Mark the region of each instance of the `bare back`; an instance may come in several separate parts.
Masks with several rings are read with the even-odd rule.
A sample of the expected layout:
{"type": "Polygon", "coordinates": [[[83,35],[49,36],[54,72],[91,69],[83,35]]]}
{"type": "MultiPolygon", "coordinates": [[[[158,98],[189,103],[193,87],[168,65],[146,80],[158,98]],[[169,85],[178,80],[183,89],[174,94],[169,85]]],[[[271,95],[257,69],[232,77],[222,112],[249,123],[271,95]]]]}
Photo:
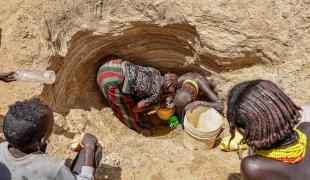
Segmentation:
{"type": "Polygon", "coordinates": [[[302,132],[306,134],[307,138],[307,149],[306,154],[303,160],[296,164],[290,164],[262,157],[254,156],[247,157],[242,160],[241,165],[241,172],[243,180],[306,180],[310,178],[310,122],[304,122],[299,125],[297,129],[301,130],[302,132]]]}

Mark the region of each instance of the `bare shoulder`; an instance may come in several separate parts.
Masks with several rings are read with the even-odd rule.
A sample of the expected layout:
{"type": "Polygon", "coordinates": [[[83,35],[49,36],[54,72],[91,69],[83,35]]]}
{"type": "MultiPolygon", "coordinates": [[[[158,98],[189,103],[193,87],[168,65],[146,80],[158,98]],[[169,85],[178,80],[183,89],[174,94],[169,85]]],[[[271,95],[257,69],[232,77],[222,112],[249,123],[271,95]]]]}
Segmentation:
{"type": "Polygon", "coordinates": [[[283,173],[283,169],[282,165],[284,165],[280,162],[276,161],[262,157],[258,156],[251,156],[244,158],[241,162],[241,171],[242,179],[245,180],[284,180],[287,174],[283,173]]]}
{"type": "Polygon", "coordinates": [[[194,80],[195,79],[195,75],[194,77],[193,73],[190,72],[182,75],[178,78],[178,82],[183,82],[185,80],[189,79],[194,80]]]}
{"type": "Polygon", "coordinates": [[[242,159],[241,164],[240,171],[241,169],[242,178],[245,180],[253,180],[258,178],[262,170],[261,167],[261,159],[255,156],[249,156],[242,159]]]}
{"type": "Polygon", "coordinates": [[[241,171],[242,179],[245,180],[284,180],[293,179],[290,177],[293,177],[297,175],[292,176],[292,166],[281,162],[266,158],[257,156],[251,156],[244,158],[241,162],[241,171]]]}
{"type": "Polygon", "coordinates": [[[302,123],[298,125],[297,129],[301,130],[303,132],[308,135],[310,135],[310,123],[308,122],[302,122],[302,123]]]}

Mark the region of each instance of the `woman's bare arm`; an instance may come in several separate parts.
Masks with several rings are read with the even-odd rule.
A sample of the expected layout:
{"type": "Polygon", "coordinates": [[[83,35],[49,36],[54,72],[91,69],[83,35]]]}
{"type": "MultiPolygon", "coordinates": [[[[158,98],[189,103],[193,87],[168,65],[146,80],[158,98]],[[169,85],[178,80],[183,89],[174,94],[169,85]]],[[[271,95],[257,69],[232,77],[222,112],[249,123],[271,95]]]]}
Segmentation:
{"type": "Polygon", "coordinates": [[[188,111],[192,111],[194,109],[199,106],[202,106],[212,108],[216,110],[221,112],[222,111],[224,110],[224,106],[222,102],[218,101],[220,102],[215,102],[199,101],[195,101],[191,103],[186,106],[185,109],[186,113],[188,111]]]}
{"type": "Polygon", "coordinates": [[[144,101],[145,100],[140,100],[142,101],[139,101],[137,105],[133,107],[133,112],[140,113],[138,112],[151,111],[153,108],[154,110],[155,105],[151,105],[147,106],[146,105],[144,101]]]}
{"type": "Polygon", "coordinates": [[[201,77],[199,77],[197,78],[197,82],[198,84],[200,89],[205,93],[206,93],[207,97],[213,102],[221,102],[221,101],[216,94],[210,87],[208,83],[206,82],[205,78],[201,77]]]}

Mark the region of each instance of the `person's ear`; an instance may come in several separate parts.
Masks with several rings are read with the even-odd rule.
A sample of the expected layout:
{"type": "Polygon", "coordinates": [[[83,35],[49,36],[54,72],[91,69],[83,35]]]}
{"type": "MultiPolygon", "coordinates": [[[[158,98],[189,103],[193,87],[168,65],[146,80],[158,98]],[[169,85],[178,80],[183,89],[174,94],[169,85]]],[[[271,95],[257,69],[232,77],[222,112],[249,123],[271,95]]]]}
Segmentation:
{"type": "Polygon", "coordinates": [[[40,144],[42,144],[46,143],[46,139],[44,135],[40,140],[40,144]]]}
{"type": "Polygon", "coordinates": [[[47,145],[46,140],[44,135],[40,140],[40,144],[39,145],[38,150],[45,153],[46,151],[47,145]]]}

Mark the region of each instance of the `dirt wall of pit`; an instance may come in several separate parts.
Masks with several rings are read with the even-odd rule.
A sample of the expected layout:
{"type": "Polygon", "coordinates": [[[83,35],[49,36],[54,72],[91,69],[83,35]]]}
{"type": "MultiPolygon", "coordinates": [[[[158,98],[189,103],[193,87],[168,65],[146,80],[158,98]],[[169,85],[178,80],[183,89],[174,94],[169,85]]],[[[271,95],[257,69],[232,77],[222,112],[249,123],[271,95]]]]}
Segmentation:
{"type": "Polygon", "coordinates": [[[266,0],[258,1],[224,0],[215,1],[205,0],[142,0],[27,0],[23,1],[12,0],[0,2],[0,71],[10,71],[20,69],[53,69],[58,73],[55,85],[45,86],[35,83],[22,83],[0,84],[0,113],[5,114],[10,103],[37,95],[43,98],[56,111],[56,125],[49,150],[49,154],[73,158],[74,154],[68,150],[67,146],[73,133],[80,130],[88,131],[97,135],[104,144],[106,156],[97,175],[98,179],[187,179],[191,178],[202,179],[223,179],[235,176],[239,171],[239,161],[234,153],[224,154],[217,149],[201,153],[188,151],[183,148],[180,135],[173,133],[165,137],[144,138],[123,127],[112,114],[109,108],[105,107],[95,81],[96,71],[105,56],[112,54],[125,57],[138,64],[156,67],[164,72],[171,71],[181,74],[188,71],[196,71],[204,74],[215,87],[224,102],[228,91],[234,84],[247,80],[260,78],[274,81],[299,105],[310,104],[310,12],[310,0],[286,0],[282,1],[266,0]]]}
{"type": "MultiPolygon", "coordinates": [[[[241,81],[256,78],[270,79],[276,82],[288,92],[295,98],[297,102],[304,103],[309,99],[302,96],[305,92],[300,87],[302,83],[309,85],[308,81],[294,81],[298,78],[306,79],[308,74],[303,73],[309,69],[309,1],[263,1],[259,2],[251,1],[173,1],[149,0],[145,1],[129,0],[98,1],[92,0],[52,1],[19,1],[1,2],[1,13],[0,19],[1,37],[0,57],[1,61],[1,70],[5,71],[23,68],[56,68],[62,72],[67,71],[62,80],[58,77],[68,90],[59,90],[55,98],[59,100],[59,105],[65,105],[69,107],[79,107],[92,106],[85,100],[73,99],[66,100],[61,94],[75,93],[79,88],[73,89],[73,83],[79,86],[80,82],[63,82],[67,78],[78,77],[85,73],[84,82],[93,79],[89,74],[95,71],[94,64],[106,54],[111,53],[126,56],[144,65],[164,66],[162,62],[166,62],[168,67],[173,67],[174,63],[179,67],[207,72],[212,82],[219,88],[220,93],[223,99],[229,88],[234,84],[241,81]],[[255,64],[265,64],[246,68],[255,64]],[[81,69],[80,74],[76,73],[77,69],[81,69]],[[70,67],[66,70],[62,65],[70,67]]],[[[8,102],[14,102],[18,98],[32,94],[32,90],[22,96],[18,95],[10,97],[8,102]]],[[[35,88],[35,94],[40,92],[43,86],[35,85],[29,85],[35,88]]],[[[3,90],[4,97],[8,97],[11,91],[3,90]]],[[[22,88],[17,85],[13,85],[12,92],[22,88]]],[[[162,70],[172,70],[178,68],[165,68],[162,70]]],[[[56,103],[48,97],[52,104],[56,103]]],[[[90,85],[83,88],[88,90],[90,85]]]]}

